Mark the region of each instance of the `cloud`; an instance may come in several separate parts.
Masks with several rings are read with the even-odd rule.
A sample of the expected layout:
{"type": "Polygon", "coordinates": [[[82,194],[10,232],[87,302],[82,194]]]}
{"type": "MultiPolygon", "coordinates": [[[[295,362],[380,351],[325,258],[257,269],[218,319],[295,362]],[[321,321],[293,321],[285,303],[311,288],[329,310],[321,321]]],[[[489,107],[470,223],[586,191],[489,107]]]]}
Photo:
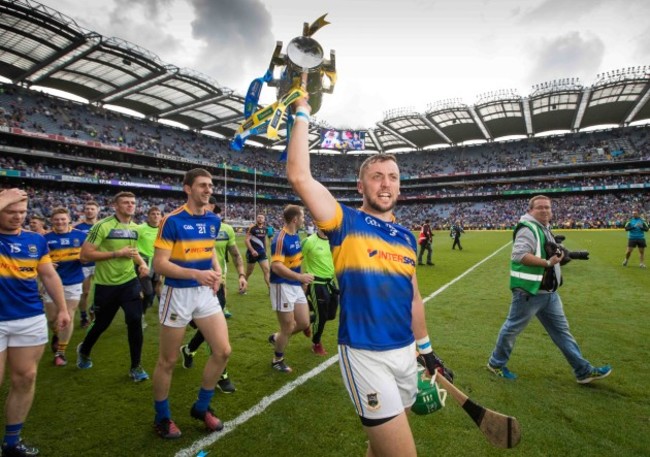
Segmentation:
{"type": "Polygon", "coordinates": [[[645,63],[650,62],[650,27],[648,27],[637,36],[639,37],[635,37],[635,46],[633,50],[633,54],[635,58],[639,59],[640,62],[645,63]]]}
{"type": "Polygon", "coordinates": [[[223,85],[230,87],[237,86],[245,79],[249,82],[255,77],[261,76],[268,66],[275,44],[275,40],[271,31],[272,20],[269,12],[260,0],[189,0],[195,11],[195,18],[192,22],[192,37],[203,44],[194,67],[214,77],[223,85]]]}
{"type": "Polygon", "coordinates": [[[533,46],[532,55],[536,57],[530,66],[531,70],[526,80],[530,85],[554,79],[570,77],[581,77],[583,84],[586,84],[585,78],[590,79],[598,72],[605,53],[605,46],[601,39],[595,36],[583,37],[579,31],[573,31],[551,39],[544,39],[538,44],[533,46]]]}
{"type": "Polygon", "coordinates": [[[162,16],[165,11],[169,9],[173,2],[173,0],[139,0],[137,3],[130,0],[115,0],[115,8],[111,16],[112,20],[114,18],[122,19],[125,15],[126,17],[136,5],[142,8],[146,14],[144,17],[150,20],[156,21],[162,16]]]}
{"type": "MultiPolygon", "coordinates": [[[[524,10],[517,7],[514,14],[521,13],[520,21],[525,24],[551,23],[556,25],[559,23],[574,22],[581,17],[589,14],[603,4],[605,0],[573,0],[569,1],[563,0],[545,0],[532,9],[524,10]]],[[[622,3],[621,7],[625,7],[622,3]]]]}
{"type": "Polygon", "coordinates": [[[136,44],[148,50],[163,49],[170,53],[176,52],[181,46],[181,41],[171,33],[165,32],[165,25],[169,18],[169,10],[174,0],[143,0],[136,2],[129,0],[116,0],[115,7],[109,17],[114,35],[136,44]]]}
{"type": "Polygon", "coordinates": [[[102,5],[89,4],[83,14],[78,20],[80,24],[107,37],[116,37],[130,42],[159,55],[163,61],[171,63],[170,57],[179,52],[183,46],[182,40],[169,30],[168,24],[173,16],[172,8],[175,0],[143,0],[136,2],[129,0],[115,0],[111,2],[106,2],[102,5]],[[160,55],[156,50],[164,50],[165,56],[160,55]]]}

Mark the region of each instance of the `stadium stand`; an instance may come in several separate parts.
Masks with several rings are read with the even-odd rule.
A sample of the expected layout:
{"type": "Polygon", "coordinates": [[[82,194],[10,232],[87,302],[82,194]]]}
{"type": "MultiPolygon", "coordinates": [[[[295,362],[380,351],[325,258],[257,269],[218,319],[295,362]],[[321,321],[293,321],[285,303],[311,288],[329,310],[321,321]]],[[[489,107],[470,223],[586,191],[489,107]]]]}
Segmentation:
{"type": "MultiPolygon", "coordinates": [[[[78,216],[82,202],[92,197],[105,206],[108,197],[121,190],[133,190],[139,197],[138,218],[154,203],[168,211],[182,201],[180,178],[186,170],[199,166],[209,169],[215,177],[215,191],[222,196],[226,217],[237,226],[245,226],[261,211],[278,227],[281,206],[297,200],[286,183],[284,164],[278,161],[282,145],[262,136],[250,138],[262,147],[247,146],[240,153],[229,150],[228,141],[242,119],[243,98],[204,75],[162,62],[156,55],[136,45],[83,29],[72,19],[38,3],[15,0],[1,3],[0,38],[13,44],[12,53],[0,52],[0,75],[12,82],[0,85],[0,186],[26,186],[34,197],[31,210],[47,215],[54,204],[62,203],[78,216]],[[37,85],[63,90],[87,99],[90,103],[73,102],[28,89],[37,85]],[[102,108],[106,104],[140,111],[144,119],[102,108]],[[188,126],[189,130],[166,126],[157,120],[175,121],[188,126]]],[[[511,226],[531,195],[545,192],[555,197],[557,225],[577,227],[618,226],[631,205],[646,213],[649,209],[650,131],[649,125],[630,126],[639,120],[650,119],[650,73],[645,66],[602,73],[590,87],[573,78],[540,83],[525,98],[510,90],[483,93],[471,107],[456,99],[432,103],[424,114],[402,109],[387,111],[382,122],[367,130],[367,152],[398,152],[402,176],[402,193],[397,215],[404,224],[414,226],[427,215],[437,228],[446,228],[452,220],[462,219],[466,226],[487,229],[511,226]],[[611,123],[620,127],[587,133],[580,129],[611,123]],[[557,130],[573,132],[543,137],[534,136],[557,130]],[[493,141],[513,134],[517,140],[493,141]]],[[[356,173],[366,154],[326,154],[314,149],[312,156],[313,173],[345,203],[357,204],[356,173]]],[[[321,126],[317,121],[310,130],[310,144],[317,145],[321,126]]]]}
{"type": "MultiPolygon", "coordinates": [[[[42,196],[46,187],[51,195],[60,186],[68,200],[61,201],[54,197],[34,201],[34,210],[47,216],[50,208],[61,202],[75,211],[91,195],[102,200],[126,187],[143,196],[137,215],[143,214],[154,203],[168,211],[181,202],[179,179],[187,169],[197,166],[209,168],[217,178],[215,188],[218,194],[227,196],[226,215],[239,226],[245,226],[253,219],[255,210],[278,214],[281,206],[296,199],[284,179],[284,165],[277,161],[277,151],[250,148],[240,153],[229,152],[225,141],[62,99],[6,84],[0,98],[0,148],[4,153],[0,161],[1,185],[9,187],[16,178],[42,196]],[[69,125],[83,126],[76,130],[69,125]],[[197,157],[191,151],[200,151],[197,157]]],[[[585,214],[578,209],[597,206],[624,207],[629,204],[647,208],[647,190],[650,186],[650,153],[648,128],[644,126],[452,148],[441,151],[419,151],[398,155],[404,176],[402,201],[397,214],[409,226],[423,215],[430,216],[435,227],[444,228],[453,220],[460,219],[469,227],[494,228],[511,226],[514,215],[520,214],[525,195],[546,192],[567,201],[566,215],[558,225],[586,227],[616,226],[622,214],[585,214]],[[579,204],[586,199],[609,202],[601,204],[579,204]],[[494,199],[507,199],[498,205],[494,209],[494,199]]],[[[315,173],[342,201],[358,202],[354,175],[365,156],[312,154],[315,173]]],[[[282,221],[271,215],[271,222],[278,227],[282,221]]]]}

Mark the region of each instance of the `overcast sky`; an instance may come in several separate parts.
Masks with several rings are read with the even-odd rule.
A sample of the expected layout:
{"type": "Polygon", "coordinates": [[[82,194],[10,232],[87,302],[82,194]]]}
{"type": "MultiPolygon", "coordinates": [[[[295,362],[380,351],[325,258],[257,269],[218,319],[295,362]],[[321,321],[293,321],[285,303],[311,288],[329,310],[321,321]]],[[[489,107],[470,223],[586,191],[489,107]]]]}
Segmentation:
{"type": "MultiPolygon", "coordinates": [[[[650,65],[650,1],[643,0],[306,0],[47,0],[42,3],[72,18],[81,26],[107,36],[119,37],[152,51],[167,63],[196,70],[215,79],[222,85],[244,94],[251,80],[265,73],[276,41],[288,42],[301,34],[303,22],[311,22],[326,12],[331,23],[314,35],[329,56],[330,48],[336,51],[338,79],[334,94],[325,96],[318,117],[335,126],[356,128],[371,127],[390,109],[408,107],[423,112],[428,104],[451,98],[459,98],[467,104],[475,104],[478,94],[503,89],[516,89],[521,96],[529,95],[533,84],[561,78],[579,77],[583,85],[592,85],[597,73],[634,66],[650,65]]],[[[275,100],[275,91],[265,86],[262,101],[269,103],[275,100]]]]}

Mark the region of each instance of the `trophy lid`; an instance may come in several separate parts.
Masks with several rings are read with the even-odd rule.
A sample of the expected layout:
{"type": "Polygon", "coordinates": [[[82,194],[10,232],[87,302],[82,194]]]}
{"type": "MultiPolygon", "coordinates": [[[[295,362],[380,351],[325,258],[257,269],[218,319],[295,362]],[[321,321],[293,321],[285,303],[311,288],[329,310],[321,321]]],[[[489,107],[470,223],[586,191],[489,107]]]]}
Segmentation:
{"type": "Polygon", "coordinates": [[[312,38],[303,36],[299,36],[290,41],[287,47],[287,55],[292,64],[298,67],[311,70],[317,68],[322,64],[324,57],[324,53],[322,48],[318,42],[312,38]]]}

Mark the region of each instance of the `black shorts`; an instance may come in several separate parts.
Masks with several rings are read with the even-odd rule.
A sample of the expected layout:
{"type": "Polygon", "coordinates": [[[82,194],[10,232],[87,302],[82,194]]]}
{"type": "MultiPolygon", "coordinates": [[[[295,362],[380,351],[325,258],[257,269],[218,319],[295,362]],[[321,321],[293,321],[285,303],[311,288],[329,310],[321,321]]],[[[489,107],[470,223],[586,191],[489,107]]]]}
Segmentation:
{"type": "Polygon", "coordinates": [[[261,251],[257,251],[259,255],[256,257],[252,256],[252,255],[248,249],[246,252],[246,257],[247,263],[252,264],[253,264],[260,261],[267,260],[267,256],[265,251],[259,252],[261,251]]]}
{"type": "Polygon", "coordinates": [[[321,316],[327,320],[335,320],[339,302],[339,291],[331,280],[326,283],[320,283],[313,282],[309,284],[306,296],[311,309],[317,312],[323,312],[327,315],[321,316]]]}
{"type": "Polygon", "coordinates": [[[645,248],[646,246],[646,240],[644,239],[629,239],[628,242],[628,247],[631,248],[637,247],[641,248],[645,248]]]}
{"type": "Polygon", "coordinates": [[[223,309],[226,305],[226,301],[225,288],[223,283],[222,283],[219,288],[216,295],[222,308],[223,309]]]}

